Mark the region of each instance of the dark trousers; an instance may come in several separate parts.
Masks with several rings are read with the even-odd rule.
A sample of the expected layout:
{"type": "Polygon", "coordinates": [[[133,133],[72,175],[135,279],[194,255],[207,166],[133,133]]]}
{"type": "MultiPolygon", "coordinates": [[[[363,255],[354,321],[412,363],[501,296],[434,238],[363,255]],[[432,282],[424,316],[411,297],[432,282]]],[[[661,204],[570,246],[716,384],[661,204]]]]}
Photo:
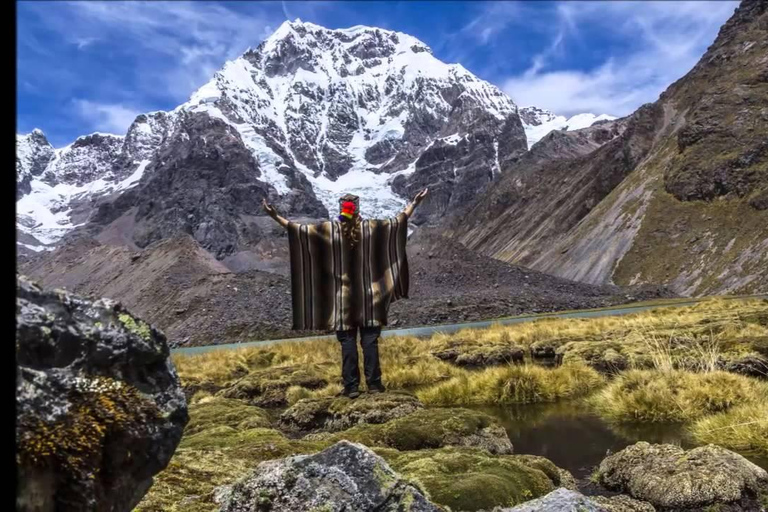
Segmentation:
{"type": "MultiPolygon", "coordinates": [[[[341,345],[342,361],[342,376],[344,388],[349,390],[358,388],[360,381],[357,345],[356,341],[358,328],[346,331],[337,331],[336,336],[341,345]]],[[[359,327],[364,363],[364,370],[367,387],[381,384],[381,371],[378,350],[378,341],[381,331],[381,327],[359,327]]]]}

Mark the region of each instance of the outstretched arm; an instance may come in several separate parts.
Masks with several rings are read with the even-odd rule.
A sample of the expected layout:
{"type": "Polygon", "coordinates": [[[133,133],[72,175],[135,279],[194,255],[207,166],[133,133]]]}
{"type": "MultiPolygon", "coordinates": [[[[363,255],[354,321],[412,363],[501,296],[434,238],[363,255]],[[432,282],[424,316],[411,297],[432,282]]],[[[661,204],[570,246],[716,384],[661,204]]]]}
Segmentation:
{"type": "Polygon", "coordinates": [[[427,188],[418,193],[415,197],[413,201],[409,204],[407,206],[404,210],[405,215],[409,218],[412,216],[414,210],[423,200],[427,196],[428,192],[428,188],[427,188]]]}
{"type": "Polygon", "coordinates": [[[271,205],[266,202],[266,198],[263,201],[263,206],[265,210],[268,214],[271,217],[284,228],[288,227],[289,221],[278,214],[276,209],[271,205]]]}

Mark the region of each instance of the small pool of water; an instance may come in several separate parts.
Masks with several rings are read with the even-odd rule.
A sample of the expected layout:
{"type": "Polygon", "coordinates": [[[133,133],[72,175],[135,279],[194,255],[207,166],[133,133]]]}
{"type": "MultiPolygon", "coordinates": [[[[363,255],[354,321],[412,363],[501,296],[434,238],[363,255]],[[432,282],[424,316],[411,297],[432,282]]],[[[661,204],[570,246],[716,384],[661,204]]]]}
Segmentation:
{"type": "MultiPolygon", "coordinates": [[[[674,444],[687,449],[697,445],[679,424],[637,424],[617,426],[609,424],[593,413],[579,401],[569,401],[550,404],[539,404],[492,407],[484,406],[475,408],[496,417],[507,431],[514,448],[514,453],[538,455],[548,458],[556,465],[569,471],[578,479],[588,479],[594,469],[606,455],[608,451],[614,453],[638,441],[674,444]]],[[[768,470],[768,458],[745,456],[751,461],[768,470]]]]}

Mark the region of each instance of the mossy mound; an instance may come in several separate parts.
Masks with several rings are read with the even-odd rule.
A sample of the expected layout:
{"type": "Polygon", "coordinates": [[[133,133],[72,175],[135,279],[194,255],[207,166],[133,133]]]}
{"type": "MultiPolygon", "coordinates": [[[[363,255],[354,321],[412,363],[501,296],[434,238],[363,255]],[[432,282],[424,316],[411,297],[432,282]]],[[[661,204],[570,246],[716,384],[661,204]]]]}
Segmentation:
{"type": "Polygon", "coordinates": [[[687,451],[675,445],[639,442],[603,459],[595,475],[598,482],[607,489],[619,492],[650,503],[659,510],[702,510],[709,506],[716,510],[722,507],[735,511],[746,511],[759,510],[759,497],[768,492],[768,473],[738,454],[715,445],[702,446],[687,451]]]}
{"type": "Polygon", "coordinates": [[[439,359],[453,364],[460,367],[471,368],[477,368],[522,363],[524,359],[525,352],[523,348],[515,345],[508,344],[485,344],[481,345],[473,344],[461,344],[454,341],[450,346],[433,351],[432,355],[439,359]]]}
{"type": "Polygon", "coordinates": [[[639,347],[616,341],[571,341],[557,348],[557,361],[565,364],[579,361],[584,363],[599,372],[605,374],[614,374],[626,370],[631,366],[642,367],[650,365],[650,361],[646,361],[647,358],[639,347]]]}
{"type": "Polygon", "coordinates": [[[411,450],[419,450],[449,446],[465,446],[482,448],[494,454],[511,454],[513,449],[512,445],[505,430],[494,418],[482,412],[458,408],[435,408],[433,409],[422,409],[404,417],[398,418],[383,424],[373,424],[359,425],[348,430],[322,437],[325,442],[333,442],[344,439],[370,446],[380,446],[393,448],[404,451],[411,450]]]}
{"type": "Polygon", "coordinates": [[[512,506],[545,495],[557,486],[546,473],[525,459],[515,456],[494,456],[481,449],[452,447],[435,450],[424,450],[409,452],[381,449],[375,451],[387,460],[393,469],[416,483],[427,492],[432,501],[456,511],[489,510],[497,506],[512,506]]]}
{"type": "Polygon", "coordinates": [[[240,430],[245,430],[251,428],[266,428],[270,426],[271,422],[269,414],[260,408],[251,406],[240,400],[220,397],[206,397],[189,406],[190,420],[185,429],[185,436],[193,435],[208,429],[220,426],[228,426],[240,430]]]}
{"type": "Polygon", "coordinates": [[[219,394],[226,398],[235,398],[245,400],[252,405],[264,407],[279,407],[287,404],[286,391],[289,387],[296,386],[307,389],[319,389],[329,384],[324,376],[327,365],[314,364],[316,365],[298,365],[275,367],[253,371],[219,394]]]}
{"type": "Polygon", "coordinates": [[[284,412],[279,419],[281,427],[290,431],[308,432],[317,430],[334,431],[344,430],[358,424],[380,424],[412,413],[424,407],[415,396],[402,392],[371,393],[366,393],[353,400],[346,397],[312,398],[300,400],[284,412]]]}

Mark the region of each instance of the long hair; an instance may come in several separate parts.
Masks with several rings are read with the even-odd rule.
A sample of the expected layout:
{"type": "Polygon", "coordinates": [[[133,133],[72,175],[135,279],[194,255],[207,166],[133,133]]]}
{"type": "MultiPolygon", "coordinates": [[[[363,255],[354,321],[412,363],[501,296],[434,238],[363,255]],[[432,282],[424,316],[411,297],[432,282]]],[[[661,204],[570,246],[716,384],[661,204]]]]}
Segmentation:
{"type": "Polygon", "coordinates": [[[344,202],[353,202],[356,206],[353,217],[349,219],[340,215],[339,219],[341,223],[342,233],[350,248],[354,248],[359,241],[360,235],[360,230],[361,218],[359,212],[359,197],[352,194],[347,194],[339,199],[340,208],[344,202]]]}

